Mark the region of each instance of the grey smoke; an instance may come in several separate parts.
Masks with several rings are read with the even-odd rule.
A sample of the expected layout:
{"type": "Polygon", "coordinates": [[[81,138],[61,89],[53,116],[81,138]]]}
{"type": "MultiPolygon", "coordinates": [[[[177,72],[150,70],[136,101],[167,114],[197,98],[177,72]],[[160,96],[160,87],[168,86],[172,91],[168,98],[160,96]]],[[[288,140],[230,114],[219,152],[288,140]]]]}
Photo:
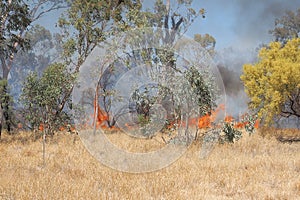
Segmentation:
{"type": "Polygon", "coordinates": [[[226,106],[227,114],[234,116],[236,119],[242,114],[248,111],[247,104],[249,100],[247,96],[244,91],[243,82],[239,79],[242,74],[242,68],[245,63],[254,64],[257,60],[257,51],[244,49],[245,50],[230,48],[225,48],[225,49],[218,51],[216,55],[215,60],[217,64],[217,67],[219,71],[223,81],[226,93],[226,106]]]}
{"type": "Polygon", "coordinates": [[[224,26],[220,25],[221,28],[219,32],[217,26],[214,30],[217,32],[207,32],[216,38],[218,48],[218,41],[221,43],[229,33],[234,35],[230,45],[232,47],[228,47],[221,49],[217,49],[217,55],[215,59],[218,64],[218,68],[222,77],[226,91],[227,97],[227,101],[226,106],[229,114],[237,116],[239,114],[247,111],[247,103],[249,100],[245,94],[243,84],[240,79],[240,75],[242,74],[242,68],[244,64],[249,63],[254,64],[257,60],[258,51],[256,49],[259,45],[268,43],[273,40],[272,36],[268,31],[274,29],[276,19],[282,17],[286,11],[290,10],[294,11],[300,7],[300,1],[268,0],[259,1],[239,0],[229,0],[225,2],[224,0],[213,0],[206,4],[210,6],[213,4],[223,5],[223,12],[213,13],[208,9],[207,11],[210,16],[217,15],[222,15],[224,21],[219,23],[225,23],[229,22],[230,28],[224,30],[224,26]]]}
{"type": "Polygon", "coordinates": [[[226,92],[226,94],[231,95],[237,95],[240,90],[243,90],[243,85],[240,79],[240,77],[238,73],[220,64],[216,66],[217,67],[220,73],[223,80],[224,85],[226,92]]]}
{"type": "Polygon", "coordinates": [[[272,35],[269,34],[268,31],[274,28],[276,18],[279,18],[284,15],[287,10],[295,11],[296,9],[300,7],[300,1],[296,0],[258,0],[254,1],[248,0],[234,0],[231,2],[225,2],[233,6],[235,21],[233,29],[236,34],[238,38],[238,43],[242,46],[243,44],[248,46],[252,44],[260,45],[256,42],[260,41],[265,42],[272,40],[272,35]]]}

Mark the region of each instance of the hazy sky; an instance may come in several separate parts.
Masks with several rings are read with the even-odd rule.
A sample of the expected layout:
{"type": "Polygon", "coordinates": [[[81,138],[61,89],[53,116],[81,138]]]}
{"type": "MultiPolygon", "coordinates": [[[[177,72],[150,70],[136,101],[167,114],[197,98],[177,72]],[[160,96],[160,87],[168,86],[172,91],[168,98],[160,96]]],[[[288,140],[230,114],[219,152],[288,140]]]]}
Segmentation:
{"type": "Polygon", "coordinates": [[[230,46],[239,47],[254,48],[263,42],[268,42],[271,40],[271,36],[268,32],[269,30],[274,28],[274,21],[285,13],[286,10],[292,10],[294,11],[300,7],[300,0],[194,0],[194,8],[198,10],[203,7],[206,11],[206,18],[204,19],[199,18],[196,20],[188,34],[191,34],[195,32],[208,33],[215,37],[217,42],[216,48],[218,49],[230,46]]]}
{"type": "MultiPolygon", "coordinates": [[[[186,33],[192,38],[194,33],[208,33],[215,37],[217,44],[216,48],[221,49],[232,46],[242,48],[255,48],[263,42],[268,43],[271,39],[271,35],[267,32],[274,27],[274,23],[275,19],[283,15],[286,10],[295,10],[300,7],[300,0],[193,0],[193,6],[196,11],[203,7],[206,11],[206,18],[202,19],[201,17],[197,18],[188,32],[186,33]]],[[[60,13],[53,12],[42,19],[39,23],[53,27],[60,13]]],[[[143,0],[148,4],[149,2],[155,0],[143,0]]]]}

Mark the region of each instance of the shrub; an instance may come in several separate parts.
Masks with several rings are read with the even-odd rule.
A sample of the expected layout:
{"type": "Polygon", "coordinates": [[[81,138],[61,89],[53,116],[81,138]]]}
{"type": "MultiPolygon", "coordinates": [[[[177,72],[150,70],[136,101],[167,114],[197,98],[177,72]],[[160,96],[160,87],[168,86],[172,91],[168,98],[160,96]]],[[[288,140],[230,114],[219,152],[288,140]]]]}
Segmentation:
{"type": "Polygon", "coordinates": [[[70,94],[75,77],[68,71],[65,65],[55,63],[57,64],[50,65],[44,72],[41,78],[38,77],[36,72],[31,73],[27,78],[22,89],[21,100],[24,106],[24,112],[23,114],[26,121],[28,127],[34,130],[40,129],[41,130],[47,129],[50,133],[69,123],[70,119],[70,115],[68,110],[72,109],[70,94]]]}

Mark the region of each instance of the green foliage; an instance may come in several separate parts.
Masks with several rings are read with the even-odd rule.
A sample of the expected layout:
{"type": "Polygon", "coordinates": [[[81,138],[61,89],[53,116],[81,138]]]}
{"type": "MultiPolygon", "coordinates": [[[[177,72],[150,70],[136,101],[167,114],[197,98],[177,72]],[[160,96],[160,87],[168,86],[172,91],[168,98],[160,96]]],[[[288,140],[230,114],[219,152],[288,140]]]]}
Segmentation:
{"type": "Polygon", "coordinates": [[[38,76],[41,76],[46,67],[56,59],[59,57],[59,47],[50,31],[43,27],[44,26],[36,25],[30,28],[26,33],[24,37],[29,41],[31,48],[25,51],[20,51],[15,55],[14,60],[12,67],[10,71],[10,75],[9,84],[11,88],[13,88],[12,94],[15,99],[19,99],[19,95],[21,94],[22,85],[29,73],[33,71],[37,72],[38,76]]]}
{"type": "Polygon", "coordinates": [[[155,88],[150,86],[148,87],[144,87],[144,90],[141,90],[137,89],[133,92],[132,99],[132,100],[135,104],[135,105],[137,112],[140,116],[140,117],[144,116],[144,120],[142,120],[143,122],[148,121],[147,118],[149,118],[150,113],[150,109],[153,105],[156,102],[154,101],[158,98],[152,94],[151,93],[151,89],[155,89],[155,88]]]}
{"type": "Polygon", "coordinates": [[[19,48],[28,48],[29,46],[28,40],[27,40],[20,36],[21,32],[23,31],[30,25],[31,21],[28,4],[27,6],[24,1],[18,0],[8,1],[10,0],[5,0],[0,2],[0,13],[1,17],[0,24],[1,29],[0,34],[0,55],[4,60],[10,57],[19,50],[19,48]],[[18,47],[16,45],[14,44],[18,44],[18,47]]]}
{"type": "Polygon", "coordinates": [[[23,87],[23,91],[21,96],[21,100],[24,106],[25,111],[24,114],[30,128],[37,129],[42,123],[51,133],[67,123],[69,123],[70,116],[66,110],[65,104],[69,104],[69,110],[71,107],[71,101],[68,94],[71,88],[75,78],[68,70],[66,66],[62,64],[55,63],[49,66],[44,72],[41,78],[38,78],[37,74],[34,72],[29,75],[26,80],[23,87]]]}
{"type": "Polygon", "coordinates": [[[274,123],[274,118],[282,116],[283,117],[287,117],[291,116],[300,117],[300,65],[300,39],[292,39],[283,46],[278,42],[274,42],[270,43],[269,47],[261,49],[259,56],[259,60],[255,65],[248,64],[244,65],[241,79],[244,83],[246,92],[251,100],[249,105],[258,115],[258,119],[263,119],[266,125],[274,123]]]}
{"type": "Polygon", "coordinates": [[[275,37],[275,40],[280,42],[283,44],[284,44],[289,40],[294,38],[298,38],[300,35],[300,9],[298,9],[298,10],[294,12],[292,11],[287,11],[285,15],[275,21],[275,28],[269,32],[275,37]]]}
{"type": "Polygon", "coordinates": [[[84,1],[78,0],[71,1],[71,4],[67,11],[58,21],[58,25],[62,30],[61,41],[63,48],[63,56],[67,63],[68,64],[75,64],[76,70],[77,72],[79,70],[80,66],[95,47],[100,43],[106,40],[106,38],[113,34],[116,30],[116,24],[121,22],[124,14],[124,10],[132,8],[135,1],[128,0],[124,1],[112,0],[114,1],[100,0],[95,1],[91,0],[84,1]]]}
{"type": "Polygon", "coordinates": [[[150,27],[159,31],[160,30],[164,29],[164,34],[161,35],[163,43],[172,44],[177,34],[184,34],[197,17],[200,16],[205,17],[205,12],[203,8],[198,12],[194,10],[192,4],[192,0],[183,0],[170,3],[170,0],[165,3],[161,0],[156,0],[154,1],[149,1],[149,4],[147,4],[147,9],[141,6],[143,4],[138,3],[137,9],[129,9],[124,18],[123,23],[118,26],[122,28],[121,30],[132,28],[148,28],[150,27]]]}
{"type": "Polygon", "coordinates": [[[201,46],[207,50],[208,50],[208,52],[212,55],[214,54],[215,44],[216,46],[216,41],[214,37],[208,34],[203,35],[199,34],[195,34],[194,36],[194,40],[199,43],[200,43],[201,46]]]}
{"type": "Polygon", "coordinates": [[[202,116],[213,110],[216,106],[216,94],[215,96],[216,90],[214,90],[212,82],[214,80],[205,79],[203,74],[202,74],[193,66],[186,71],[184,75],[185,77],[188,81],[193,92],[196,96],[196,100],[198,107],[198,112],[200,116],[202,116]]]}
{"type": "MultiPolygon", "coordinates": [[[[195,67],[193,67],[186,71],[179,68],[182,66],[177,66],[177,55],[175,55],[175,48],[172,46],[178,35],[184,34],[196,18],[201,15],[204,16],[205,12],[202,8],[198,13],[192,7],[192,1],[177,1],[171,4],[169,0],[165,3],[161,0],[156,0],[146,9],[142,8],[140,12],[131,10],[126,14],[125,23],[128,27],[139,28],[145,28],[143,33],[134,32],[134,37],[129,37],[127,45],[132,46],[132,49],[139,48],[139,51],[133,51],[131,57],[133,57],[137,60],[142,60],[141,62],[151,66],[154,70],[160,68],[162,69],[158,76],[153,79],[162,80],[169,83],[168,87],[178,89],[178,94],[171,94],[170,91],[163,87],[158,86],[159,99],[163,101],[169,101],[168,103],[172,109],[176,109],[175,101],[178,103],[186,104],[188,101],[192,103],[192,99],[196,94],[195,100],[201,109],[196,108],[197,112],[206,113],[214,106],[213,102],[216,98],[211,93],[209,82],[206,86],[205,81],[212,81],[208,79],[202,79],[203,75],[199,73],[195,67]],[[194,94],[187,94],[191,86],[194,94]],[[182,98],[184,96],[190,96],[189,100],[182,98]],[[153,47],[158,45],[163,47],[158,49],[153,47]],[[143,34],[150,35],[146,39],[143,34]],[[205,98],[201,98],[200,95],[205,95],[205,98]],[[177,76],[174,71],[178,72],[177,76]],[[187,79],[187,81],[181,79],[187,79]],[[188,85],[185,85],[188,81],[188,85]]],[[[177,112],[173,117],[178,118],[181,112],[177,112]]],[[[210,41],[212,41],[213,37],[209,37],[210,41]]],[[[195,109],[192,105],[189,109],[195,109]]],[[[131,62],[130,59],[126,64],[131,62]]],[[[168,119],[168,121],[173,120],[175,119],[168,119]]]]}
{"type": "Polygon", "coordinates": [[[257,117],[256,113],[255,115],[253,115],[247,113],[242,119],[242,121],[245,125],[245,129],[251,136],[252,132],[253,134],[255,130],[255,125],[257,122],[257,117]]]}
{"type": "Polygon", "coordinates": [[[0,80],[0,104],[1,108],[0,109],[2,113],[0,115],[0,120],[3,120],[2,128],[6,129],[10,134],[11,129],[12,130],[14,123],[13,106],[13,99],[9,92],[9,87],[7,81],[7,80],[3,79],[5,80],[0,80]]]}
{"type": "MultiPolygon", "coordinates": [[[[14,74],[10,74],[16,54],[23,50],[25,51],[30,48],[30,43],[29,38],[25,37],[26,33],[32,22],[38,19],[46,13],[59,8],[59,5],[65,2],[62,0],[39,0],[35,1],[11,0],[5,0],[0,2],[0,13],[1,17],[0,24],[0,59],[2,70],[2,75],[0,79],[8,80],[8,75],[16,75],[14,74]],[[47,9],[43,8],[46,4],[47,9]],[[30,2],[32,4],[29,6],[30,2]]],[[[12,118],[12,113],[9,113],[1,109],[0,112],[1,119],[0,124],[0,133],[2,126],[2,116],[4,116],[5,120],[12,118]]],[[[9,104],[9,102],[0,102],[3,104],[9,104]]],[[[5,96],[9,93],[4,93],[0,95],[5,96]]]]}
{"type": "MultiPolygon", "coordinates": [[[[161,67],[166,79],[165,82],[169,82],[172,87],[176,85],[178,80],[171,73],[176,73],[172,69],[176,68],[176,57],[173,49],[166,50],[153,48],[153,45],[162,44],[172,45],[178,35],[185,33],[193,21],[200,15],[204,16],[205,12],[203,9],[197,13],[191,5],[192,1],[177,1],[171,4],[168,0],[166,4],[162,0],[158,0],[150,2],[150,8],[143,8],[141,1],[105,1],[101,0],[95,1],[90,0],[84,1],[74,0],[65,15],[60,18],[58,24],[63,30],[62,38],[63,48],[63,55],[66,59],[66,63],[75,65],[75,71],[79,71],[80,66],[95,47],[103,42],[110,36],[122,31],[139,28],[149,28],[144,31],[149,31],[149,35],[158,35],[162,37],[150,38],[146,38],[147,41],[140,37],[141,31],[134,32],[134,37],[128,36],[128,40],[126,40],[126,49],[131,48],[130,56],[124,61],[128,66],[128,68],[133,67],[132,62],[140,61],[154,68],[161,67]],[[135,47],[138,47],[138,52],[135,47]]],[[[143,93],[139,93],[136,97],[136,101],[139,114],[144,116],[144,120],[148,117],[153,99],[143,93]]],[[[104,106],[106,112],[109,112],[110,101],[114,98],[107,93],[107,86],[104,85],[111,81],[104,81],[99,91],[104,92],[98,95],[103,96],[104,101],[102,105],[104,106]]],[[[158,92],[161,98],[162,102],[169,92],[162,87],[158,86],[158,92]]],[[[168,104],[174,104],[169,94],[168,104]]],[[[182,87],[182,94],[187,89],[182,87]]],[[[114,49],[109,49],[114,55],[114,49]]],[[[195,88],[203,86],[201,85],[196,85],[195,88]]],[[[185,72],[180,72],[183,77],[185,72]]],[[[117,78],[112,74],[112,79],[117,78]]],[[[213,101],[213,97],[208,101],[213,101]]],[[[208,109],[208,106],[202,108],[208,109]]]]}
{"type": "Polygon", "coordinates": [[[233,143],[239,140],[242,136],[242,132],[234,128],[234,124],[232,123],[224,122],[222,132],[225,134],[221,134],[219,140],[222,143],[226,142],[233,143]]]}
{"type": "Polygon", "coordinates": [[[144,114],[138,114],[138,122],[141,127],[143,127],[147,125],[150,121],[150,118],[145,116],[144,114]]]}
{"type": "MultiPolygon", "coordinates": [[[[52,35],[50,31],[44,27],[38,24],[33,26],[26,32],[25,37],[29,42],[30,40],[30,45],[36,49],[40,46],[36,46],[40,43],[41,47],[46,49],[49,50],[49,49],[54,47],[52,35]],[[41,42],[42,40],[42,44],[41,42]]],[[[42,50],[44,49],[40,49],[42,50]]]]}

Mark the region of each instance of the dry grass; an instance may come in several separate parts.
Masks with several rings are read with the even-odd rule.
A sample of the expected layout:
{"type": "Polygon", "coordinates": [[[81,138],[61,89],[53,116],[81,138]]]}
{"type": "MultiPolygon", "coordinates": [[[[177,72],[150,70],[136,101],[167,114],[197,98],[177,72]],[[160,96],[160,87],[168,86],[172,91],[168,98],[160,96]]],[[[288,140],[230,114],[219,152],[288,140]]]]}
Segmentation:
{"type": "MultiPolygon", "coordinates": [[[[23,133],[13,137],[4,135],[0,146],[0,199],[300,199],[300,143],[287,144],[279,143],[276,139],[268,137],[262,137],[258,134],[250,136],[246,135],[238,143],[231,145],[217,145],[206,159],[199,159],[200,143],[193,144],[188,151],[175,163],[159,171],[141,174],[134,174],[119,172],[104,166],[91,156],[84,147],[78,136],[62,134],[54,137],[46,146],[46,165],[42,166],[42,145],[40,140],[35,141],[31,140],[28,133],[23,133]]],[[[112,141],[118,141],[120,145],[130,148],[139,142],[130,137],[122,136],[118,134],[113,134],[109,136],[112,141]],[[121,136],[122,140],[118,140],[121,136]]],[[[156,148],[158,143],[154,139],[145,143],[147,148],[151,148],[151,141],[156,148]]],[[[136,145],[139,149],[142,147],[136,145]]]]}

